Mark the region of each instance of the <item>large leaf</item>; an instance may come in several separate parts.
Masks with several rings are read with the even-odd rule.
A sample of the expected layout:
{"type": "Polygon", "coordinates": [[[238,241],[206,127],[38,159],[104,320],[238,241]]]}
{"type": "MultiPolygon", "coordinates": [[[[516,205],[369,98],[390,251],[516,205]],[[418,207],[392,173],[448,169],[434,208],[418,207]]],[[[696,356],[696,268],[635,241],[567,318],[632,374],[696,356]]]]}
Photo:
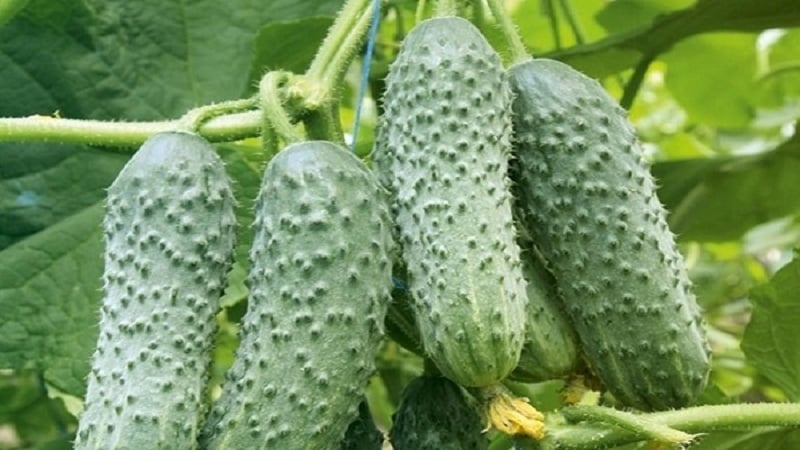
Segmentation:
{"type": "Polygon", "coordinates": [[[716,31],[759,31],[769,28],[800,26],[800,11],[795,0],[700,0],[692,7],[666,14],[657,16],[650,25],[610,36],[605,39],[585,45],[577,46],[564,51],[553,52],[541,55],[561,60],[597,78],[602,78],[634,66],[645,55],[654,56],[664,52],[677,42],[690,36],[702,33],[716,31]]]}
{"type": "Polygon", "coordinates": [[[310,17],[297,20],[282,21],[269,23],[260,29],[255,41],[255,56],[251,77],[253,84],[268,70],[287,70],[297,73],[301,73],[305,71],[327,33],[327,30],[334,20],[330,17],[310,17]]]}
{"type": "Polygon", "coordinates": [[[660,184],[659,197],[671,212],[669,220],[672,230],[685,240],[722,241],[736,239],[753,226],[800,211],[800,186],[797,182],[797,175],[800,171],[800,134],[795,134],[793,138],[768,153],[750,156],[729,156],[710,159],[698,159],[662,162],[654,165],[652,169],[660,184]]]}
{"type": "Polygon", "coordinates": [[[800,290],[800,260],[795,259],[776,273],[768,283],[753,289],[751,295],[753,306],[752,316],[744,335],[741,346],[750,363],[761,373],[781,389],[791,401],[800,401],[800,348],[797,344],[797,328],[800,323],[800,302],[797,297],[800,290]]]}
{"type": "Polygon", "coordinates": [[[99,203],[31,237],[15,244],[0,253],[0,309],[2,316],[0,323],[0,367],[42,369],[48,381],[66,392],[76,395],[82,394],[97,331],[98,305],[100,294],[100,274],[102,270],[102,232],[99,224],[104,210],[99,203]]]}

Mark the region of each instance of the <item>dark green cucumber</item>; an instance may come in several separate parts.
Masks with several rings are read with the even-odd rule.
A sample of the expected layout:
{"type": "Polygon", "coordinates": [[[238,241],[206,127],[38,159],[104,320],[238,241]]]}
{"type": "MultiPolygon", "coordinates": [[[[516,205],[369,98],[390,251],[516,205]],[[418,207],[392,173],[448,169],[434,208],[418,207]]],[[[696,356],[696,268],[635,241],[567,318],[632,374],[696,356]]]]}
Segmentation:
{"type": "Polygon", "coordinates": [[[666,222],[666,212],[656,197],[655,184],[643,157],[643,151],[623,111],[598,83],[562,63],[541,59],[516,65],[509,70],[512,87],[515,93],[514,114],[516,160],[512,171],[527,233],[550,265],[564,299],[566,311],[574,325],[589,363],[605,386],[621,403],[645,410],[675,408],[690,404],[707,384],[710,356],[701,317],[682,258],[666,222]]]}
{"type": "Polygon", "coordinates": [[[197,135],[172,131],[149,138],[122,170],[109,189],[106,203],[104,297],[101,311],[100,332],[89,378],[85,409],[81,416],[75,449],[194,449],[205,411],[205,394],[219,299],[231,261],[235,235],[234,199],[222,162],[209,144],[197,135]]]}
{"type": "Polygon", "coordinates": [[[395,450],[479,450],[488,448],[488,439],[483,431],[484,425],[476,407],[460,387],[445,377],[424,375],[415,379],[404,389],[399,406],[393,417],[393,426],[390,432],[390,440],[395,450]]]}
{"type": "Polygon", "coordinates": [[[579,348],[576,335],[563,309],[563,302],[559,296],[552,276],[543,265],[535,251],[532,249],[521,254],[524,275],[527,282],[527,316],[526,335],[519,363],[510,376],[514,380],[526,382],[535,382],[568,376],[577,370],[580,362],[579,348]]]}
{"type": "Polygon", "coordinates": [[[360,404],[358,408],[358,416],[347,428],[344,439],[341,444],[340,450],[382,450],[384,439],[383,435],[376,427],[367,403],[364,399],[360,404]]]}
{"type": "Polygon", "coordinates": [[[477,29],[463,18],[445,17],[420,22],[407,36],[387,78],[383,113],[373,158],[381,180],[392,194],[392,206],[404,260],[409,273],[408,283],[425,351],[444,375],[465,386],[482,386],[495,383],[509,374],[518,362],[525,329],[525,288],[511,212],[511,198],[507,172],[511,132],[511,95],[502,62],[477,29]]]}
{"type": "Polygon", "coordinates": [[[208,449],[335,449],[341,443],[347,428],[357,415],[362,392],[374,370],[374,359],[383,335],[384,318],[390,300],[392,229],[385,193],[373,176],[353,154],[330,142],[315,141],[293,144],[273,158],[266,169],[255,209],[254,239],[250,254],[252,265],[248,280],[250,290],[248,308],[241,327],[241,342],[233,365],[227,375],[221,398],[215,403],[200,441],[208,449]]]}

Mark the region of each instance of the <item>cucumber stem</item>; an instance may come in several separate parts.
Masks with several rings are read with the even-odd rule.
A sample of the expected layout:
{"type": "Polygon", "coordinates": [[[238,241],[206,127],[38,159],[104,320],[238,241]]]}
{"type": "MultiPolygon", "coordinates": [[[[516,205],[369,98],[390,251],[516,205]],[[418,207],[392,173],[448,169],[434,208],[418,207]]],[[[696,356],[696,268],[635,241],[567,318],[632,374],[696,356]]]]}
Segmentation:
{"type": "Polygon", "coordinates": [[[418,0],[417,9],[416,7],[415,16],[415,23],[419,23],[424,19],[425,15],[425,10],[427,6],[427,0],[418,0]]]}
{"type": "MultiPolygon", "coordinates": [[[[759,403],[747,404],[707,405],[663,412],[641,414],[641,417],[653,423],[681,430],[688,433],[700,433],[718,430],[746,430],[758,427],[774,426],[791,427],[800,427],[800,403],[759,403]]],[[[614,429],[593,424],[557,424],[548,422],[546,438],[540,442],[541,450],[568,449],[592,449],[613,447],[647,439],[640,434],[632,433],[628,430],[614,429]]]]}
{"type": "MultiPolygon", "coordinates": [[[[290,74],[286,72],[274,71],[265,75],[262,79],[259,86],[259,97],[261,102],[263,129],[272,129],[277,136],[287,144],[302,140],[301,135],[297,132],[288,115],[284,107],[281,99],[280,90],[286,83],[289,78],[290,74]]],[[[273,139],[265,139],[266,144],[273,139]]],[[[269,153],[270,149],[265,149],[269,153]]]]}
{"type": "Polygon", "coordinates": [[[648,439],[666,443],[682,444],[692,441],[695,436],[655,422],[643,416],[615,409],[593,405],[576,405],[562,410],[562,414],[568,421],[573,422],[585,421],[594,423],[603,422],[630,431],[648,439]]]}
{"type": "Polygon", "coordinates": [[[518,31],[504,5],[503,0],[488,0],[487,2],[491,12],[501,28],[503,34],[508,43],[512,59],[512,64],[521,63],[531,59],[518,31]]]}
{"type": "Polygon", "coordinates": [[[572,31],[577,44],[584,44],[586,40],[585,38],[585,34],[576,17],[573,10],[571,5],[570,0],[559,0],[559,3],[566,19],[572,31]]]}
{"type": "Polygon", "coordinates": [[[435,16],[440,17],[455,16],[457,15],[458,7],[455,0],[437,0],[435,11],[435,16]]]}
{"type": "Polygon", "coordinates": [[[322,76],[326,69],[341,50],[342,44],[353,31],[354,25],[359,19],[363,12],[367,7],[369,0],[347,0],[338,14],[326,37],[317,52],[306,73],[309,77],[317,79],[323,79],[322,76]]]}
{"type": "Polygon", "coordinates": [[[358,53],[358,48],[365,37],[372,21],[373,8],[365,8],[353,25],[350,31],[341,42],[335,53],[330,60],[328,65],[322,69],[322,72],[318,75],[309,71],[308,76],[313,80],[315,76],[326,88],[326,92],[335,92],[341,85],[348,67],[358,53]]]}
{"type": "Polygon", "coordinates": [[[254,109],[257,106],[258,100],[255,96],[250,98],[227,101],[208,105],[204,105],[187,111],[178,121],[178,128],[186,131],[197,132],[203,124],[212,118],[218,116],[246,111],[250,109],[254,109]]]}
{"type": "MultiPolygon", "coordinates": [[[[136,149],[149,137],[160,132],[173,131],[180,128],[180,120],[172,120],[145,122],[129,122],[71,119],[39,115],[18,118],[0,118],[0,142],[54,142],[70,144],[81,144],[116,147],[136,149]]],[[[215,117],[199,126],[198,133],[210,142],[219,142],[234,141],[249,137],[257,136],[261,127],[260,113],[256,111],[246,112],[215,117]]]]}

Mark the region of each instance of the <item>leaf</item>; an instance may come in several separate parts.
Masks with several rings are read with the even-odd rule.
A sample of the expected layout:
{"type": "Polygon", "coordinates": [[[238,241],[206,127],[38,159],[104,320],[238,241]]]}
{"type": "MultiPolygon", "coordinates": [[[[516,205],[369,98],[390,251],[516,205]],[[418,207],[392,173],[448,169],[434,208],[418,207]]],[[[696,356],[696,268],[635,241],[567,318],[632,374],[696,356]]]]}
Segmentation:
{"type": "Polygon", "coordinates": [[[85,387],[85,378],[89,370],[90,357],[96,341],[102,269],[102,234],[100,223],[103,213],[102,203],[98,203],[31,237],[15,244],[0,253],[0,308],[4,318],[0,323],[0,368],[44,370],[46,380],[60,389],[73,395],[81,396],[85,387]]]}
{"type": "Polygon", "coordinates": [[[634,66],[645,55],[655,56],[664,52],[679,41],[693,35],[715,31],[759,31],[770,28],[795,27],[800,25],[800,8],[797,8],[796,0],[700,0],[692,7],[659,16],[648,26],[610,36],[600,41],[574,47],[567,50],[547,53],[542,56],[560,60],[596,78],[602,78],[634,66]]]}
{"type": "Polygon", "coordinates": [[[9,245],[46,228],[85,208],[89,207],[104,198],[106,188],[113,180],[128,156],[92,150],[83,150],[77,146],[34,144],[30,145],[0,145],[0,191],[0,251],[9,245]]]}
{"type": "Polygon", "coordinates": [[[296,73],[302,73],[307,69],[316,52],[326,35],[328,29],[333,21],[333,17],[310,17],[304,19],[269,23],[260,29],[255,40],[255,56],[251,76],[251,83],[255,84],[267,70],[287,70],[296,73]]]}
{"type": "Polygon", "coordinates": [[[667,64],[666,87],[694,121],[721,127],[733,128],[747,125],[754,116],[751,94],[755,88],[756,62],[756,34],[743,34],[721,33],[693,37],[677,44],[662,57],[667,64]]]}
{"type": "Polygon", "coordinates": [[[775,274],[767,284],[754,288],[751,292],[753,307],[752,315],[742,340],[741,346],[748,360],[758,371],[781,389],[790,401],[800,401],[800,380],[797,375],[800,371],[800,348],[796,344],[797,325],[800,321],[800,305],[797,295],[800,290],[800,259],[795,259],[775,274]]]}
{"type": "Polygon", "coordinates": [[[708,159],[697,159],[656,163],[651,169],[661,187],[658,192],[659,197],[670,212],[669,222],[672,230],[683,240],[722,241],[737,239],[745,232],[756,225],[800,211],[800,186],[797,182],[797,175],[800,171],[800,133],[773,150],[762,154],[746,156],[727,156],[708,159]]]}
{"type": "Polygon", "coordinates": [[[596,15],[597,22],[612,33],[618,33],[636,29],[640,27],[648,25],[657,17],[666,13],[691,6],[696,2],[693,0],[618,0],[607,3],[606,7],[596,15]]]}

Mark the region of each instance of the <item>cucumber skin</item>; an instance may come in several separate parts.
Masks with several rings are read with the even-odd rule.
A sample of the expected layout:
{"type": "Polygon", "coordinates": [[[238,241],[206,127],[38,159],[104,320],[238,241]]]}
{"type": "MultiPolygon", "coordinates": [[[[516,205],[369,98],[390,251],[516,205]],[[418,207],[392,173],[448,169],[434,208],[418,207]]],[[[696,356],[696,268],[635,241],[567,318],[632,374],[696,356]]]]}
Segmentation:
{"type": "Polygon", "coordinates": [[[234,200],[224,166],[211,145],[197,135],[179,132],[160,133],[148,139],[122,170],[109,189],[106,203],[104,297],[101,310],[100,331],[88,384],[85,411],[81,414],[75,449],[194,449],[205,411],[205,396],[219,301],[231,263],[235,237],[234,200]]]}
{"type": "Polygon", "coordinates": [[[518,365],[509,376],[512,380],[530,383],[565,377],[577,373],[581,363],[579,346],[575,332],[563,309],[563,301],[558,294],[555,281],[531,246],[523,243],[521,247],[530,249],[521,255],[524,276],[527,282],[527,315],[526,336],[518,365]]]}
{"type": "Polygon", "coordinates": [[[360,160],[339,146],[322,140],[292,144],[269,161],[255,208],[254,239],[250,254],[252,264],[248,280],[250,290],[248,308],[240,330],[241,341],[233,366],[226,375],[222,396],[213,406],[201,438],[201,446],[210,449],[335,449],[341,443],[348,425],[357,417],[363,390],[374,370],[374,359],[383,335],[383,322],[390,299],[392,227],[384,191],[360,160]]]}
{"type": "Polygon", "coordinates": [[[598,83],[561,62],[539,59],[516,65],[509,70],[512,87],[516,95],[514,103],[516,159],[512,170],[527,232],[550,265],[589,364],[609,391],[623,404],[645,410],[675,409],[691,403],[706,386],[710,365],[710,351],[682,256],[666,223],[666,212],[656,197],[654,181],[644,161],[643,152],[625,113],[598,83]]]}
{"type": "Polygon", "coordinates": [[[392,195],[392,205],[404,262],[408,269],[408,284],[425,351],[444,375],[465,386],[487,386],[505,378],[517,364],[525,331],[525,287],[511,211],[511,198],[507,170],[511,141],[511,95],[502,62],[477,29],[463,18],[447,17],[423,21],[408,34],[389,73],[384,101],[385,108],[372,157],[380,179],[392,195]]]}
{"type": "Polygon", "coordinates": [[[393,426],[390,432],[390,439],[394,450],[481,450],[489,448],[487,436],[483,431],[484,425],[475,406],[471,404],[460,387],[445,377],[427,375],[423,375],[411,381],[403,391],[400,403],[393,417],[393,426]]]}

